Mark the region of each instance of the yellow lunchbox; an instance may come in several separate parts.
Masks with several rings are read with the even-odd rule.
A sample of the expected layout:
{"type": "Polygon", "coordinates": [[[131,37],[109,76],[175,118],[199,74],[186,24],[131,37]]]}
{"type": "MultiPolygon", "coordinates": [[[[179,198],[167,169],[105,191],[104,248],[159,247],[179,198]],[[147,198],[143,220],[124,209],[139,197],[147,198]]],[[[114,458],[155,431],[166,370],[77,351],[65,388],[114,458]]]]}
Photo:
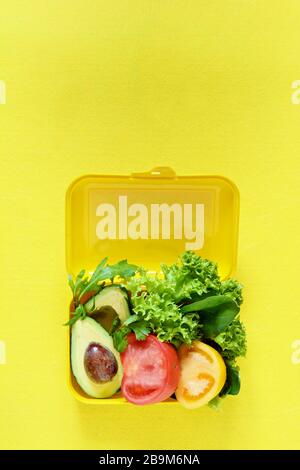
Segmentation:
{"type": "MultiPolygon", "coordinates": [[[[108,257],[111,264],[125,258],[132,263],[157,271],[162,263],[173,263],[184,250],[193,250],[203,257],[216,261],[222,278],[232,277],[236,265],[239,215],[239,195],[237,187],[229,180],[221,176],[179,176],[169,167],[158,167],[149,172],[132,174],[128,176],[118,175],[86,175],[75,180],[70,186],[66,195],[66,263],[68,273],[75,275],[82,269],[92,272],[102,258],[108,257]]],[[[82,402],[94,404],[123,404],[128,403],[118,394],[108,399],[98,399],[89,397],[81,390],[72,374],[70,366],[70,341],[68,341],[68,359],[69,383],[73,395],[82,402]]],[[[176,400],[170,399],[163,403],[176,404],[176,400]]]]}

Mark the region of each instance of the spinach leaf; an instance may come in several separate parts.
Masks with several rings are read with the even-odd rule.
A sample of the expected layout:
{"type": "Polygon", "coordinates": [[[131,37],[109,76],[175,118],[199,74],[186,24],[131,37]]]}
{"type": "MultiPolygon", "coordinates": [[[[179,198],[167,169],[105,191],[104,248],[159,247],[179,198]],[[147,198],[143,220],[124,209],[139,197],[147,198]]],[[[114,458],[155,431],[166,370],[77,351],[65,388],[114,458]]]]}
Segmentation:
{"type": "Polygon", "coordinates": [[[236,302],[226,295],[217,295],[208,297],[196,302],[181,307],[181,311],[184,313],[193,312],[198,312],[199,314],[202,326],[203,335],[209,338],[214,338],[222,332],[228,327],[239,312],[239,307],[236,302]]]}
{"type": "Polygon", "coordinates": [[[225,384],[219,395],[221,397],[222,395],[222,397],[226,395],[236,395],[239,393],[240,389],[240,380],[239,369],[237,365],[236,364],[225,361],[226,365],[226,370],[227,376],[225,384]]]}

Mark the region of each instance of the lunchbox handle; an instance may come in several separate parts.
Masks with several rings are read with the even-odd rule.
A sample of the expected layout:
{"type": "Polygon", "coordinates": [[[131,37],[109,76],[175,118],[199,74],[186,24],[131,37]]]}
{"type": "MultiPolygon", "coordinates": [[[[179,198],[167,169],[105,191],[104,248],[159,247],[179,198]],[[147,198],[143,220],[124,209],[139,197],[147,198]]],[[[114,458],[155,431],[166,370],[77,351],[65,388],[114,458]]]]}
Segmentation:
{"type": "Polygon", "coordinates": [[[130,175],[134,178],[174,178],[176,177],[176,173],[172,168],[165,166],[161,166],[159,167],[155,167],[151,170],[147,172],[133,173],[130,175]]]}

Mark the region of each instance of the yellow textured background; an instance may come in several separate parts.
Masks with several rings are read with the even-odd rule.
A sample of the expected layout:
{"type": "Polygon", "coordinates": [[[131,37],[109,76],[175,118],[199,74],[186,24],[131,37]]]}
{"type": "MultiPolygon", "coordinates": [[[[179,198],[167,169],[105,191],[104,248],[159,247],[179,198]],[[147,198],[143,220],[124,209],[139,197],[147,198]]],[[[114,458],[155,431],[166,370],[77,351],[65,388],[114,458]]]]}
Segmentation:
{"type": "Polygon", "coordinates": [[[291,83],[300,78],[300,1],[155,1],[10,0],[1,2],[0,23],[0,77],[7,85],[7,104],[0,106],[0,212],[1,216],[0,257],[1,264],[0,339],[6,342],[8,364],[0,366],[0,448],[298,448],[300,440],[300,365],[291,364],[291,342],[300,337],[299,260],[300,232],[299,212],[300,180],[300,107],[291,103],[291,83]],[[170,165],[180,174],[223,174],[236,182],[241,191],[241,208],[238,277],[246,286],[243,316],[248,329],[249,351],[247,360],[241,362],[242,390],[239,397],[225,401],[219,414],[207,408],[191,412],[161,405],[145,408],[106,406],[88,407],[75,401],[66,387],[66,331],[62,328],[68,296],[64,257],[64,197],[67,186],[77,176],[87,173],[125,173],[147,170],[156,165],[170,165]]]}

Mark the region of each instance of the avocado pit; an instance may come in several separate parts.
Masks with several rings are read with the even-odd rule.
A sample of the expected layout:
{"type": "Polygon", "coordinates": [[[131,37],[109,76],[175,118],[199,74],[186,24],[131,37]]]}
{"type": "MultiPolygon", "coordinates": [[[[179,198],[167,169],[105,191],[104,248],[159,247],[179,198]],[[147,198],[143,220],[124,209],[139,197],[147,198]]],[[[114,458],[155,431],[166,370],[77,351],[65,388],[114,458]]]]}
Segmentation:
{"type": "Polygon", "coordinates": [[[117,373],[118,369],[118,364],[116,359],[114,355],[110,350],[103,346],[99,343],[95,342],[91,342],[88,346],[85,352],[84,359],[84,366],[86,373],[91,380],[96,383],[101,384],[105,383],[110,382],[117,373]]]}

